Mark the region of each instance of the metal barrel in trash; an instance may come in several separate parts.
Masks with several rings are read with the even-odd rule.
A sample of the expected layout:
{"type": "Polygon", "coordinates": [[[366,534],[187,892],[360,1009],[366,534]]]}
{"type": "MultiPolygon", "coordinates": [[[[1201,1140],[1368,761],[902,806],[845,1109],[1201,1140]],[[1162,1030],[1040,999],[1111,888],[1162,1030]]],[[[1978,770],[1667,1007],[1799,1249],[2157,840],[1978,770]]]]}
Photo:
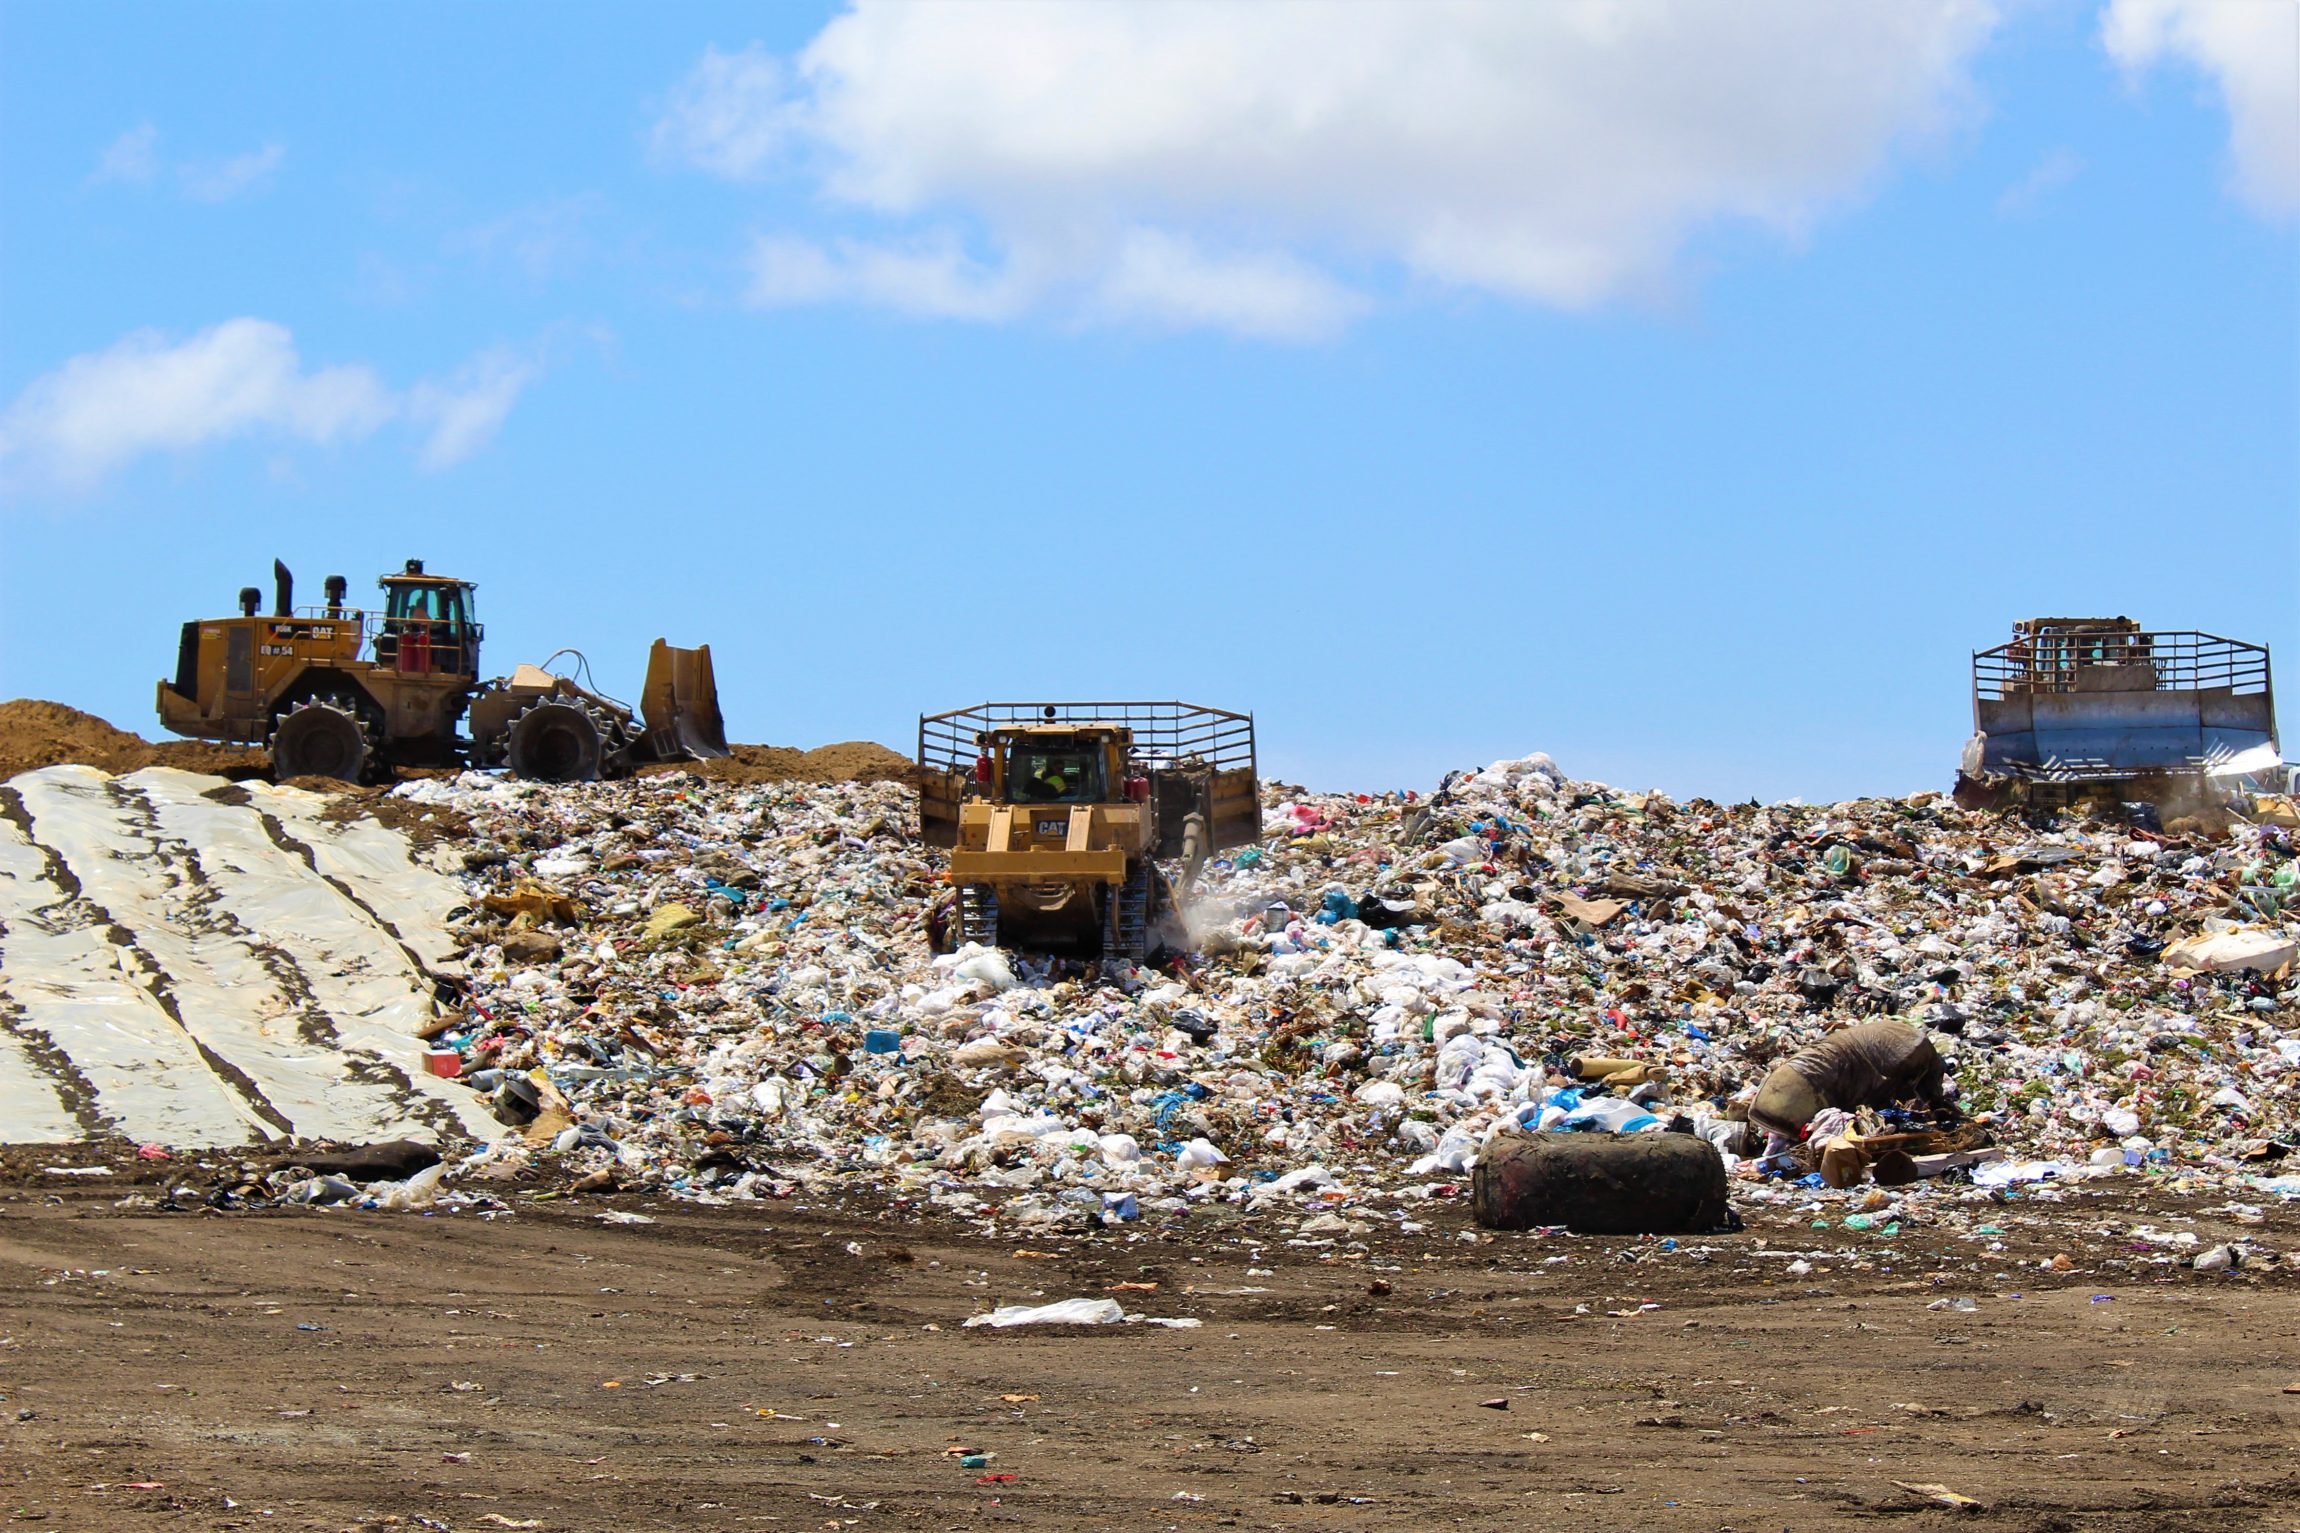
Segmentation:
{"type": "Polygon", "coordinates": [[[1693,1135],[1661,1132],[1625,1134],[1503,1132],[1487,1142],[1472,1170],[1472,1211],[1479,1225],[1504,1230],[1562,1226],[1580,1234],[1702,1233],[1726,1227],[1730,1219],[1725,1167],[1713,1145],[1693,1135]]]}

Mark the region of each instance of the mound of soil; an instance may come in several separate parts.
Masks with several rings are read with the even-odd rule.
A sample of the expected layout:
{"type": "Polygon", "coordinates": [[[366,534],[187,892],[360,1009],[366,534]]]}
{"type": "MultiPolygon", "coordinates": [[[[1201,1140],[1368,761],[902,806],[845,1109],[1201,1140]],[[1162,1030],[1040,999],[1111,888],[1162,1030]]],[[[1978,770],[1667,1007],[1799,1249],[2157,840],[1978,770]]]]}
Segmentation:
{"type": "Polygon", "coordinates": [[[0,704],[0,777],[58,764],[79,763],[116,773],[132,771],[150,763],[152,746],[139,736],[118,729],[102,719],[55,702],[19,698],[0,704]]]}
{"type": "Polygon", "coordinates": [[[909,781],[913,770],[911,759],[875,742],[850,741],[804,750],[779,746],[735,745],[730,759],[657,765],[643,768],[643,772],[685,771],[716,781],[742,784],[786,782],[909,781]]]}
{"type": "MultiPolygon", "coordinates": [[[[118,775],[156,765],[240,780],[267,776],[269,765],[264,751],[189,739],[151,742],[80,710],[45,700],[19,699],[0,704],[0,779],[55,764],[83,764],[118,775]]],[[[789,747],[736,745],[729,759],[648,766],[642,772],[688,771],[712,780],[739,784],[785,782],[909,781],[913,765],[907,757],[874,742],[850,741],[804,750],[789,747]]],[[[294,785],[332,793],[353,792],[349,784],[310,778],[294,785]]],[[[453,776],[455,769],[399,769],[399,778],[453,776]]]]}
{"type": "Polygon", "coordinates": [[[269,770],[268,757],[257,748],[191,740],[165,740],[150,745],[151,765],[239,780],[265,776],[269,770]]]}
{"type": "Polygon", "coordinates": [[[20,699],[0,702],[0,779],[48,766],[80,763],[117,774],[157,765],[233,778],[261,776],[267,767],[261,751],[198,741],[168,741],[155,745],[96,716],[62,704],[44,700],[20,699]]]}

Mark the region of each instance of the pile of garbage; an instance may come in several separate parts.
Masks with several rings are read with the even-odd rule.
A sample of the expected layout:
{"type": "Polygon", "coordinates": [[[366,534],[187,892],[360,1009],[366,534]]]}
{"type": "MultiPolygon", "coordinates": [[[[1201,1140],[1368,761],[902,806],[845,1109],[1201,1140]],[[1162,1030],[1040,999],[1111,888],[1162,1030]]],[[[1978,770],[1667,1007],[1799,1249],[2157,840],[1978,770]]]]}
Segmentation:
{"type": "Polygon", "coordinates": [[[1896,1016],[1926,1027],[1955,1061],[1961,1099],[2007,1157],[1966,1177],[2155,1177],[2300,1195],[2300,1159],[2278,1168],[2300,1133],[2300,869],[2288,800],[2222,829],[1969,813],[1939,793],[1820,806],[1689,803],[1572,780],[1540,755],[1449,777],[1436,793],[1328,794],[1266,786],[1264,839],[1210,865],[1189,903],[1189,950],[1143,966],[928,947],[923,916],[943,890],[939,856],[915,840],[912,794],[896,782],[734,784],[683,774],[557,788],[478,775],[403,784],[395,794],[468,821],[469,838],[438,847],[467,887],[468,1007],[439,1025],[434,1058],[490,1100],[507,1130],[474,1164],[505,1177],[540,1159],[599,1185],[722,1201],[859,1187],[1022,1228],[1173,1215],[1209,1201],[1316,1208],[1323,1199],[1458,1186],[1487,1137],[1516,1128],[1701,1132],[1748,1177],[1738,1112],[1768,1068],[1845,1020],[1896,1016]]]}

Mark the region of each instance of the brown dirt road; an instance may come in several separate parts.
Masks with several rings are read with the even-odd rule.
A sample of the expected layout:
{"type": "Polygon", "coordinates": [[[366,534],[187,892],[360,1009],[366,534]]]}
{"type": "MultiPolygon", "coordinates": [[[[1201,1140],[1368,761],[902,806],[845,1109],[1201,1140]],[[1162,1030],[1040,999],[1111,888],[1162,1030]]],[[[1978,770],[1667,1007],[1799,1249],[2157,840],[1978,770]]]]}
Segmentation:
{"type": "Polygon", "coordinates": [[[0,1197],[0,1528],[535,1530],[1417,1528],[2117,1530],[2300,1528],[2300,1284],[2289,1268],[2209,1276],[2138,1261],[2125,1232],[2143,1218],[2289,1249],[2300,1244],[2300,1211],[2269,1207],[2265,1226],[2238,1229],[2190,1204],[2075,1194],[2045,1235],[2015,1230],[2000,1253],[1943,1227],[1878,1239],[1792,1278],[1780,1250],[1844,1251],[1848,1235],[1763,1211],[1745,1234],[1657,1243],[1471,1232],[1459,1204],[1413,1205],[1426,1231],[1369,1234],[1367,1251],[1287,1244],[1293,1221],[1200,1214],[1176,1229],[990,1239],[895,1208],[724,1207],[512,1193],[506,1215],[118,1210],[118,1193],[32,1177],[0,1197]],[[1115,1294],[1131,1311],[1202,1319],[1201,1328],[962,1329],[963,1317],[997,1304],[1100,1295],[1122,1281],[1159,1287],[1115,1294]],[[1940,1486],[1981,1503],[1961,1511],[1905,1485],[1940,1486]],[[646,1213],[655,1224],[602,1224],[607,1209],[646,1213]],[[2037,1270],[2058,1249],[2076,1271],[2037,1270]]]}

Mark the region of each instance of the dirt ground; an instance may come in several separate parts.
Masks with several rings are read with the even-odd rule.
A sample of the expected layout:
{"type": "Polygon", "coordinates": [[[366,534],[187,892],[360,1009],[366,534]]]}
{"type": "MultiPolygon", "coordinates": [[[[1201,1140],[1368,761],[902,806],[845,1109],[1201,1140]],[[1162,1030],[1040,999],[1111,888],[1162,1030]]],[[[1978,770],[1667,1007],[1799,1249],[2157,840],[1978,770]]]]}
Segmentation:
{"type": "Polygon", "coordinates": [[[55,1177],[15,1154],[0,1216],[0,1526],[31,1529],[538,1530],[1419,1528],[2172,1530],[2300,1529],[2300,1277],[2288,1266],[2211,1275],[2150,1263],[2127,1242],[2135,1220],[2288,1250],[2300,1244],[2300,1211],[2269,1206],[2255,1226],[2189,1201],[2073,1192],[2044,1231],[2015,1220],[2000,1252],[1943,1224],[1881,1239],[1812,1229],[1810,1214],[1757,1209],[1747,1232],[1676,1242],[1476,1232],[1462,1200],[1404,1205],[1423,1230],[1289,1245],[1297,1219],[1202,1211],[1175,1225],[993,1240],[903,1206],[811,1199],[721,1207],[508,1189],[496,1214],[118,1208],[128,1178],[55,1177]],[[964,1317],[999,1304],[1109,1295],[1143,1316],[1198,1318],[1200,1327],[963,1328],[964,1317]]]}
{"type": "Polygon", "coordinates": [[[807,749],[735,743],[728,758],[696,762],[677,762],[641,767],[640,776],[668,772],[688,772],[710,780],[741,784],[792,782],[908,781],[914,769],[911,759],[875,742],[849,741],[807,749]]]}

